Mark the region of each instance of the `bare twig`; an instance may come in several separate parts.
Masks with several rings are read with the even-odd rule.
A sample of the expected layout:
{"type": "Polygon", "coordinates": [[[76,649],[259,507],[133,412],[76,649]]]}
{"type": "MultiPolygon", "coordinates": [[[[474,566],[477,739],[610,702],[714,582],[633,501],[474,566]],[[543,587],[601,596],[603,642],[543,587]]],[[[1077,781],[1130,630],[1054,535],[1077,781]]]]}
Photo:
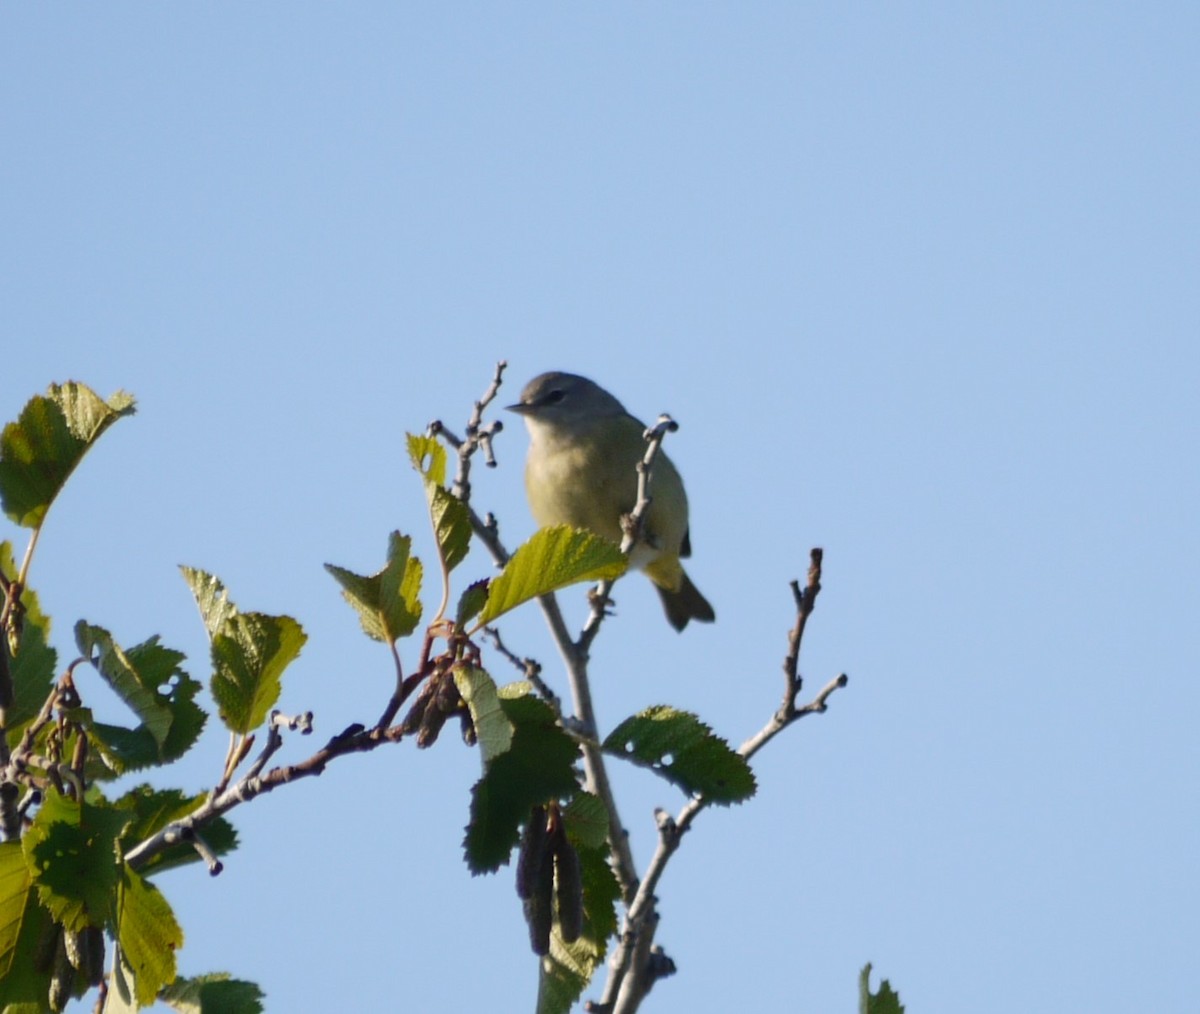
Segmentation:
{"type": "Polygon", "coordinates": [[[484,634],[490,638],[496,650],[521,672],[524,679],[530,683],[538,693],[550,706],[557,717],[561,718],[561,700],[541,676],[542,666],[532,658],[518,658],[503,642],[498,628],[491,626],[484,628],[484,634]]]}
{"type": "MultiPolygon", "coordinates": [[[[710,803],[703,796],[690,799],[673,819],[663,813],[658,817],[659,841],[633,900],[628,906],[622,935],[610,962],[610,972],[598,1010],[610,1011],[614,1014],[632,1014],[658,978],[662,977],[660,968],[639,956],[649,954],[658,920],[655,893],[669,861],[697,817],[710,803]]],[[[824,712],[829,698],[836,690],[847,685],[848,678],[844,673],[829,682],[808,704],[797,706],[796,699],[803,684],[798,665],[801,644],[806,624],[820,589],[822,550],[813,549],[806,588],[801,590],[797,582],[791,582],[798,616],[788,638],[788,651],[784,664],[787,685],[783,702],[763,728],[743,742],[736,752],[748,760],[786,727],[805,715],[824,712]]]]}
{"type": "Polygon", "coordinates": [[[485,425],[482,418],[484,410],[497,396],[507,364],[503,359],[496,364],[491,382],[481,398],[475,402],[466,426],[465,437],[461,440],[439,420],[432,421],[428,428],[431,435],[441,435],[457,451],[458,465],[452,491],[456,497],[465,502],[470,501],[471,489],[469,478],[472,457],[476,450],[482,449],[487,467],[495,467],[496,463],[492,448],[492,438],[503,429],[503,422],[497,419],[485,425]]]}
{"type": "Polygon", "coordinates": [[[200,834],[195,829],[187,829],[180,832],[180,839],[189,842],[200,857],[205,863],[211,876],[218,876],[223,870],[223,864],[200,834]]]}
{"type": "MultiPolygon", "coordinates": [[[[261,776],[253,769],[262,767],[258,762],[242,777],[219,793],[214,792],[192,813],[168,825],[126,853],[126,859],[136,870],[171,845],[192,835],[212,820],[234,808],[282,785],[307,777],[320,775],[333,759],[350,753],[370,751],[385,743],[400,741],[402,734],[396,725],[384,730],[370,729],[356,723],[332,738],[317,752],[299,763],[274,768],[261,776]]],[[[279,725],[271,724],[268,734],[268,744],[264,749],[263,763],[272,754],[271,739],[278,734],[279,725]]]]}

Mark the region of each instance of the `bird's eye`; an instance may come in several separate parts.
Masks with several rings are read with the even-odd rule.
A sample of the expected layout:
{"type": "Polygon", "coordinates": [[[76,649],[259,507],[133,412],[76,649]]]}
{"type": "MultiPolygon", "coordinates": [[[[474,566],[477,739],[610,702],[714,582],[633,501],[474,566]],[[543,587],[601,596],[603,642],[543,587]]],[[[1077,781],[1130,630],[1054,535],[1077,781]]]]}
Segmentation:
{"type": "Polygon", "coordinates": [[[545,404],[556,404],[562,401],[565,393],[560,389],[555,389],[547,394],[545,398],[545,404]]]}

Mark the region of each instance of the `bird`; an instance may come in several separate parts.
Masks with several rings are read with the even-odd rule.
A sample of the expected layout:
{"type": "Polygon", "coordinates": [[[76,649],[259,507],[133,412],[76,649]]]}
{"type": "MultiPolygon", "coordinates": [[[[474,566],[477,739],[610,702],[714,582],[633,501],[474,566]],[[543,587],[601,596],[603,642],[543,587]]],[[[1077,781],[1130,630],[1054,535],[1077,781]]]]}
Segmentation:
{"type": "MultiPolygon", "coordinates": [[[[637,464],[645,454],[645,428],[613,395],[586,377],[556,370],[538,375],[523,388],[518,402],[507,408],[523,417],[531,438],[525,471],[525,489],[533,517],[540,526],[565,525],[587,530],[618,544],[622,541],[622,516],[633,511],[637,497],[637,464]]],[[[670,624],[679,632],[692,620],[714,622],[715,610],[688,577],[679,559],[691,556],[687,499],[681,476],[669,458],[660,451],[653,464],[650,482],[651,504],[644,518],[641,540],[629,551],[630,566],[644,571],[657,589],[670,624]]]]}

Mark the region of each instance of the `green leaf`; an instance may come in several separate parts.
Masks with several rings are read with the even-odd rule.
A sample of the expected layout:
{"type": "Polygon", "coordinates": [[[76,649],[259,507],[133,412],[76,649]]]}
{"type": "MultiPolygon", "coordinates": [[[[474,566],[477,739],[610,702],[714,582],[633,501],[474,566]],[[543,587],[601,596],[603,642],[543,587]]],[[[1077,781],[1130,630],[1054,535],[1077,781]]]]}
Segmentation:
{"type": "Polygon", "coordinates": [[[532,695],[513,699],[500,698],[504,713],[515,728],[511,748],[494,758],[472,790],[471,816],[464,843],[467,864],[473,873],[493,872],[506,862],[519,838],[519,828],[533,806],[572,796],[578,789],[576,765],[578,750],[576,743],[556,724],[554,714],[546,704],[532,695]]]}
{"type": "Polygon", "coordinates": [[[372,638],[389,644],[415,631],[423,609],[419,597],[422,578],[422,566],[418,558],[410,556],[411,538],[394,531],[389,537],[387,562],[382,570],[372,576],[363,576],[329,563],[324,567],[342,586],[344,599],[358,612],[363,629],[372,638]]]}
{"type": "Polygon", "coordinates": [[[5,951],[0,957],[0,1009],[6,1014],[43,1014],[49,987],[50,971],[38,961],[44,954],[46,945],[60,929],[53,924],[50,914],[37,902],[37,893],[27,885],[22,889],[15,869],[17,858],[28,871],[19,841],[0,844],[0,890],[4,893],[3,910],[5,920],[15,917],[18,923],[7,923],[5,930],[5,951]],[[16,911],[16,894],[20,894],[21,910],[16,911]]]}
{"type": "MultiPolygon", "coordinates": [[[[48,644],[51,626],[50,618],[41,611],[38,598],[34,591],[27,587],[22,592],[21,599],[25,612],[16,655],[9,657],[9,670],[14,699],[7,710],[5,728],[10,746],[16,745],[29,721],[39,713],[51,691],[57,666],[57,653],[48,644]]],[[[17,576],[17,568],[13,557],[11,543],[4,541],[0,543],[0,569],[10,581],[17,576]]]]}
{"type": "MultiPolygon", "coordinates": [[[[120,838],[122,849],[126,852],[172,823],[191,814],[207,800],[207,792],[189,796],[176,789],[156,789],[146,783],[135,787],[113,802],[112,807],[129,815],[129,821],[120,838]]],[[[159,852],[138,869],[144,875],[199,861],[201,857],[190,843],[181,841],[159,852]]],[[[206,845],[219,857],[237,848],[237,835],[232,825],[224,817],[216,817],[205,822],[200,832],[206,845]]]]}
{"type": "Polygon", "coordinates": [[[556,923],[551,933],[550,954],[542,960],[538,997],[537,1014],[566,1014],[574,1005],[604,960],[608,940],[617,930],[616,903],[620,893],[618,884],[607,859],[607,849],[579,848],[584,900],[584,928],[579,938],[570,944],[563,941],[556,923]]]}
{"type": "Polygon", "coordinates": [[[468,508],[460,499],[442,487],[426,482],[426,489],[432,521],[440,555],[446,572],[452,571],[468,553],[472,531],[468,508]]]}
{"type": "Polygon", "coordinates": [[[257,985],[251,982],[233,979],[226,973],[211,973],[200,977],[178,979],[160,993],[160,1000],[183,1014],[260,1014],[265,1009],[262,1002],[264,995],[257,985]]]}
{"type": "Polygon", "coordinates": [[[693,714],[662,705],[652,707],[622,722],[604,741],[602,749],[611,754],[653,769],[689,794],[702,796],[707,802],[726,804],[743,801],[754,794],[756,787],[753,774],[747,762],[693,714]]]}
{"type": "Polygon", "coordinates": [[[116,921],[116,936],[123,956],[133,977],[133,992],[138,1005],[147,1006],[153,1003],[160,989],[174,981],[176,976],[175,952],[183,943],[183,934],[168,903],[156,887],[127,866],[123,864],[118,895],[116,921]]]}
{"type": "Polygon", "coordinates": [[[563,810],[567,833],[571,843],[579,849],[606,849],[609,827],[609,815],[601,799],[592,793],[582,791],[577,793],[563,810]]]}
{"type": "Polygon", "coordinates": [[[435,437],[407,434],[407,441],[410,460],[423,479],[437,543],[445,572],[449,573],[467,555],[472,532],[468,508],[464,503],[445,488],[447,465],[446,450],[435,437]]]}
{"type": "Polygon", "coordinates": [[[445,486],[447,457],[444,446],[434,437],[409,433],[407,437],[407,447],[412,464],[425,480],[439,486],[445,486]]]}
{"type": "Polygon", "coordinates": [[[282,672],[297,656],[308,638],[298,622],[286,615],[277,616],[259,613],[240,613],[231,601],[223,584],[214,576],[193,568],[180,567],[194,595],[210,637],[213,669],[211,690],[223,722],[232,732],[245,734],[262,724],[279,697],[282,672]]]}
{"type": "Polygon", "coordinates": [[[216,577],[201,570],[180,565],[180,569],[197,603],[205,626],[211,640],[229,618],[237,614],[237,609],[228,597],[228,593],[223,584],[216,577]]]}
{"type": "Polygon", "coordinates": [[[458,604],[456,614],[456,622],[459,627],[463,627],[480,612],[487,600],[489,582],[484,578],[469,585],[461,595],[458,604]]]}
{"type": "Polygon", "coordinates": [[[133,397],[123,392],[116,393],[106,402],[81,383],[69,382],[62,385],[51,385],[46,395],[33,397],[25,406],[18,420],[7,425],[0,434],[0,498],[5,514],[18,525],[32,529],[40,526],[51,504],[83,456],[105,430],[119,418],[135,411],[133,397]]]}
{"type": "Polygon", "coordinates": [[[103,628],[80,621],[75,628],[76,642],[80,652],[91,659],[104,679],[141,720],[142,725],[132,730],[117,726],[97,724],[92,728],[100,743],[109,748],[105,759],[116,774],[155,763],[167,763],[181,757],[198,739],[208,716],[194,700],[200,689],[200,683],[192,678],[178,665],[185,657],[182,653],[163,647],[155,637],[124,651],[103,628]]]}
{"type": "Polygon", "coordinates": [[[117,839],[127,819],[125,815],[109,807],[75,802],[50,790],[22,841],[26,861],[35,874],[34,881],[41,902],[56,920],[69,930],[78,931],[88,926],[104,927],[111,919],[113,911],[112,894],[118,882],[119,866],[117,839]]]}
{"type": "Polygon", "coordinates": [[[893,991],[888,980],[882,980],[878,994],[870,993],[869,979],[872,966],[868,962],[861,971],[859,983],[860,1001],[860,1014],[904,1014],[904,1007],[900,1002],[899,994],[893,991]]]}
{"type": "Polygon", "coordinates": [[[240,613],[227,619],[212,640],[213,667],[212,694],[217,702],[221,719],[232,732],[245,734],[260,726],[279,698],[282,672],[298,655],[307,639],[299,623],[288,616],[276,616],[258,613],[240,613]]]}
{"type": "MultiPolygon", "coordinates": [[[[103,678],[133,711],[158,743],[164,741],[171,725],[172,717],[170,710],[159,697],[156,689],[173,675],[183,655],[159,648],[157,653],[147,653],[148,672],[139,672],[132,660],[114,641],[108,631],[80,620],[75,626],[75,640],[79,651],[93,663],[103,678]]],[[[144,649],[156,647],[154,640],[140,647],[144,649]]]]}
{"type": "Polygon", "coordinates": [[[24,921],[31,890],[32,874],[19,841],[0,843],[0,980],[7,976],[11,967],[24,921]]]}
{"type": "Polygon", "coordinates": [[[514,726],[505,714],[494,682],[485,670],[462,663],[454,666],[453,675],[457,688],[470,710],[485,767],[496,757],[508,750],[512,746],[514,726]]]}
{"type": "Polygon", "coordinates": [[[88,769],[90,779],[108,781],[121,774],[157,765],[162,763],[159,745],[144,725],[133,729],[95,721],[91,708],[76,708],[67,712],[66,717],[80,726],[86,732],[89,744],[88,762],[95,760],[101,766],[88,769]]]}
{"type": "Polygon", "coordinates": [[[587,531],[562,525],[541,529],[516,550],[503,569],[490,583],[488,600],[477,621],[476,629],[529,600],[577,582],[614,579],[625,572],[628,562],[617,545],[587,531]]]}
{"type": "Polygon", "coordinates": [[[609,860],[609,849],[606,841],[600,848],[588,848],[580,845],[576,846],[580,857],[584,892],[584,929],[580,940],[591,940],[597,951],[597,958],[602,960],[606,941],[616,934],[618,928],[617,903],[621,896],[620,887],[609,860]]]}

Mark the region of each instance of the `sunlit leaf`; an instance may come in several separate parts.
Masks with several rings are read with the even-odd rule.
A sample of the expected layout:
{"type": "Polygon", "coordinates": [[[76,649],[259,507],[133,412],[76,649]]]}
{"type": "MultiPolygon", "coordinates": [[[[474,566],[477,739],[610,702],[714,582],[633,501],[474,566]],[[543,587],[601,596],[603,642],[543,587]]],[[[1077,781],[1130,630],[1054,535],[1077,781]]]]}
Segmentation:
{"type": "Polygon", "coordinates": [[[308,638],[299,623],[289,616],[239,612],[232,602],[223,584],[214,576],[193,568],[180,567],[196,600],[210,638],[213,669],[211,691],[218,704],[220,717],[232,732],[245,734],[261,725],[280,696],[282,672],[297,656],[308,638]]]}
{"type": "Polygon", "coordinates": [[[426,490],[429,501],[429,508],[440,553],[446,572],[453,570],[469,551],[472,529],[468,509],[460,499],[442,487],[427,482],[426,490]]]}
{"type": "Polygon", "coordinates": [[[496,757],[509,749],[512,744],[514,727],[503,710],[495,684],[487,672],[479,668],[463,664],[454,666],[453,675],[460,693],[470,710],[476,734],[485,766],[496,757]]]}
{"type": "Polygon", "coordinates": [[[0,843],[0,980],[7,975],[12,963],[27,907],[32,881],[32,875],[20,842],[14,841],[0,843]]]}
{"type": "Polygon", "coordinates": [[[307,638],[299,623],[289,616],[276,616],[258,613],[239,613],[226,619],[212,640],[213,671],[212,690],[223,722],[234,733],[248,733],[262,724],[280,695],[282,671],[297,657],[307,638]]]}
{"type": "Polygon", "coordinates": [[[67,930],[78,931],[88,926],[103,927],[110,921],[113,911],[113,891],[117,885],[120,865],[116,843],[127,817],[109,807],[75,802],[52,791],[47,793],[22,842],[27,863],[34,872],[34,882],[41,902],[67,930]]]}
{"type": "Polygon", "coordinates": [[[173,982],[176,976],[175,952],[183,945],[183,934],[167,901],[156,887],[127,866],[122,865],[116,917],[116,934],[122,955],[132,973],[135,999],[139,1005],[147,1006],[153,1002],[161,988],[173,982]]]}
{"type": "Polygon", "coordinates": [[[446,464],[447,458],[445,448],[435,437],[409,433],[407,437],[407,445],[410,459],[415,469],[428,481],[438,486],[444,486],[446,479],[446,464]]]}
{"type": "Polygon", "coordinates": [[[488,600],[476,621],[476,629],[529,600],[577,582],[614,579],[624,573],[628,563],[618,546],[590,532],[565,526],[554,526],[539,530],[513,554],[501,572],[490,582],[488,600]]]}
{"type": "Polygon", "coordinates": [[[210,639],[219,631],[227,620],[238,612],[231,600],[223,584],[216,577],[201,570],[181,565],[180,570],[193,594],[210,639]]]}
{"type": "Polygon", "coordinates": [[[372,638],[389,644],[412,633],[419,622],[422,609],[419,597],[422,577],[422,566],[418,558],[410,556],[411,539],[394,531],[389,537],[388,556],[384,568],[374,575],[364,576],[331,564],[325,564],[326,569],[341,585],[344,598],[358,613],[363,629],[372,638]]]}
{"type": "Polygon", "coordinates": [[[5,514],[18,525],[31,528],[40,526],[51,504],[84,455],[106,429],[119,418],[135,412],[133,397],[121,391],[105,401],[82,383],[69,382],[62,385],[51,385],[46,394],[29,399],[17,421],[7,424],[0,435],[0,498],[5,514]]]}

